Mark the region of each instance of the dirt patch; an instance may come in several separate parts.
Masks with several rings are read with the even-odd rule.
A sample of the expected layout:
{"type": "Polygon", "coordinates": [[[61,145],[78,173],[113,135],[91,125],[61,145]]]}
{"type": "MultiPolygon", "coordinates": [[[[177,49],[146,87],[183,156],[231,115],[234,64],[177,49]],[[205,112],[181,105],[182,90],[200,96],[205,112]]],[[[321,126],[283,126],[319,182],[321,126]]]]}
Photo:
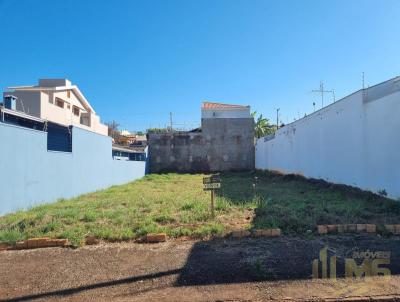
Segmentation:
{"type": "Polygon", "coordinates": [[[219,301],[244,301],[289,300],[389,295],[400,295],[400,260],[400,241],[398,237],[385,238],[369,235],[347,235],[345,236],[326,236],[309,240],[285,237],[275,238],[220,239],[209,241],[171,241],[154,245],[127,243],[103,244],[76,249],[62,248],[16,251],[5,251],[0,253],[0,300],[5,301],[48,301],[52,300],[77,301],[219,301]],[[319,251],[327,246],[330,253],[336,254],[338,261],[338,274],[342,273],[341,268],[344,259],[356,251],[391,251],[389,267],[393,275],[389,278],[339,279],[335,282],[328,280],[311,280],[311,261],[319,257],[319,251]]]}

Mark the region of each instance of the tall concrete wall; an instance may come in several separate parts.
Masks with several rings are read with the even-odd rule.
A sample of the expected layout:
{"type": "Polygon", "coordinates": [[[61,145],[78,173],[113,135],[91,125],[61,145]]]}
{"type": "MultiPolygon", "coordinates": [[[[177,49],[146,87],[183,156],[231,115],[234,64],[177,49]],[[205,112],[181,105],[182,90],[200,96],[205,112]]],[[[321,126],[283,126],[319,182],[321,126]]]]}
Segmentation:
{"type": "Polygon", "coordinates": [[[73,127],[73,140],[72,153],[67,153],[47,151],[47,133],[43,132],[0,123],[0,211],[0,215],[37,204],[47,202],[52,202],[62,198],[70,198],[85,193],[132,181],[145,175],[145,162],[125,161],[112,160],[111,138],[73,127]]]}
{"type": "Polygon", "coordinates": [[[154,173],[171,171],[176,172],[203,172],[218,171],[249,170],[254,169],[254,120],[251,118],[229,118],[207,119],[202,119],[202,131],[193,133],[189,132],[158,134],[149,134],[149,168],[150,172],[154,173]]]}
{"type": "Polygon", "coordinates": [[[280,171],[284,173],[297,173],[312,178],[324,179],[330,182],[349,185],[376,192],[385,190],[391,198],[400,198],[400,117],[400,83],[396,78],[363,91],[357,92],[311,115],[286,126],[278,130],[274,138],[260,138],[256,144],[256,168],[280,171]]]}
{"type": "Polygon", "coordinates": [[[248,118],[250,115],[250,107],[246,108],[228,108],[230,109],[224,108],[207,108],[209,109],[202,108],[201,113],[202,118],[248,118]]]}

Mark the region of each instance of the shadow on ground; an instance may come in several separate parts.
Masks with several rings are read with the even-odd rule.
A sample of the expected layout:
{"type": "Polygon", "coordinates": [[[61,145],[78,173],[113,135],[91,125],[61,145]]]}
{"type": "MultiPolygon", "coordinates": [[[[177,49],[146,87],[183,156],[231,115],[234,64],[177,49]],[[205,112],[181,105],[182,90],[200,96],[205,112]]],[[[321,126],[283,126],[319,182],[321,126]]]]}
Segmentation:
{"type": "MultiPolygon", "coordinates": [[[[339,237],[335,236],[328,236],[310,240],[284,237],[276,238],[249,238],[238,240],[225,240],[221,239],[205,242],[199,242],[195,244],[177,281],[176,285],[200,285],[274,280],[299,280],[312,278],[312,261],[319,258],[320,251],[324,248],[328,247],[328,257],[337,256],[337,262],[336,268],[338,278],[345,276],[345,258],[353,258],[354,252],[375,252],[379,251],[390,252],[390,265],[380,265],[381,268],[388,268],[393,276],[400,273],[400,241],[398,237],[387,239],[371,235],[348,235],[339,237]]],[[[360,266],[365,259],[356,258],[355,263],[360,266]]],[[[319,276],[321,276],[322,262],[319,262],[319,276]]]]}
{"type": "MultiPolygon", "coordinates": [[[[308,180],[298,175],[283,175],[261,172],[249,172],[245,173],[221,173],[221,188],[216,194],[228,200],[233,204],[255,206],[252,228],[280,227],[288,235],[298,234],[297,237],[263,238],[247,238],[239,240],[228,240],[220,239],[195,243],[176,285],[197,285],[274,280],[296,280],[312,278],[312,261],[319,258],[322,249],[327,248],[328,262],[331,256],[336,256],[336,277],[345,277],[345,259],[351,259],[359,253],[368,252],[390,252],[385,254],[366,254],[372,259],[366,260],[371,262],[376,258],[389,255],[389,265],[380,264],[380,268],[388,268],[392,274],[400,274],[400,242],[398,237],[382,237],[378,235],[358,234],[343,234],[336,236],[315,236],[315,224],[324,223],[328,224],[343,223],[385,223],[393,220],[400,221],[399,215],[400,205],[393,201],[378,195],[351,187],[331,184],[320,180],[308,180]]],[[[360,268],[364,260],[362,257],[354,259],[355,269],[362,273],[364,268],[360,268]]],[[[367,262],[365,269],[368,275],[371,264],[367,262]]],[[[320,260],[318,273],[322,275],[322,264],[320,260]]]]}
{"type": "MultiPolygon", "coordinates": [[[[356,268],[362,276],[364,269],[368,274],[368,267],[361,267],[364,258],[354,258],[354,253],[370,252],[371,262],[377,256],[376,252],[385,252],[389,256],[387,265],[381,263],[379,267],[389,269],[392,275],[398,275],[400,271],[400,236],[382,237],[377,235],[353,234],[334,236],[315,236],[309,233],[307,238],[284,236],[277,238],[244,238],[239,240],[222,238],[194,243],[190,251],[181,256],[187,258],[185,264],[170,270],[160,270],[149,274],[139,275],[76,287],[23,296],[1,301],[28,301],[38,299],[64,297],[99,289],[109,289],[123,285],[133,286],[130,295],[167,286],[174,286],[178,287],[204,285],[227,284],[249,282],[291,280],[310,280],[312,276],[312,261],[319,258],[321,249],[327,248],[328,262],[332,256],[336,256],[336,276],[340,278],[345,276],[345,259],[355,259],[356,268]]],[[[295,176],[274,176],[250,172],[237,174],[223,173],[221,177],[223,185],[217,196],[225,198],[234,204],[254,207],[255,215],[252,222],[253,227],[281,227],[288,234],[305,232],[317,223],[338,223],[350,219],[353,223],[367,221],[369,215],[375,214],[379,222],[385,222],[386,215],[392,215],[394,220],[399,218],[399,206],[386,199],[370,193],[351,188],[341,187],[317,181],[306,181],[295,176]],[[353,207],[353,199],[358,207],[353,207]],[[366,210],[360,212],[360,207],[366,210]]],[[[322,262],[319,261],[318,274],[322,275],[322,262]]]]}
{"type": "MultiPolygon", "coordinates": [[[[114,287],[119,285],[130,284],[134,284],[138,282],[142,282],[148,280],[156,280],[163,277],[180,273],[182,269],[176,269],[178,270],[173,270],[151,274],[136,276],[120,279],[103,282],[95,283],[87,285],[57,290],[46,292],[7,299],[1,299],[0,301],[3,302],[30,301],[38,299],[50,298],[59,297],[64,297],[77,294],[88,291],[110,287],[114,287]]],[[[136,291],[136,293],[145,292],[143,291],[136,291]]]]}
{"type": "MultiPolygon", "coordinates": [[[[380,267],[390,269],[392,276],[400,273],[400,237],[382,238],[371,235],[347,235],[342,237],[332,236],[327,236],[310,240],[287,237],[258,239],[254,238],[247,238],[238,240],[230,239],[218,239],[201,242],[195,242],[187,255],[187,260],[183,266],[165,271],[161,269],[152,273],[94,283],[76,287],[43,292],[6,299],[0,301],[30,301],[38,299],[57,299],[74,295],[95,293],[99,294],[98,290],[118,292],[120,287],[129,286],[129,290],[126,295],[135,295],[168,287],[183,287],[203,285],[219,285],[248,282],[294,280],[310,280],[312,276],[312,260],[318,259],[321,248],[328,247],[328,256],[337,256],[337,277],[344,277],[344,259],[353,257],[354,252],[369,251],[373,252],[380,251],[390,252],[390,263],[380,267]]],[[[356,263],[360,265],[363,259],[356,259],[356,263]]],[[[321,272],[321,265],[318,271],[321,272]]]]}
{"type": "Polygon", "coordinates": [[[298,175],[285,175],[269,172],[254,171],[250,172],[233,173],[231,172],[221,173],[221,189],[217,191],[217,196],[232,204],[254,209],[254,216],[251,222],[253,228],[280,228],[287,235],[298,235],[303,236],[308,233],[315,232],[317,224],[339,224],[372,223],[378,226],[379,231],[384,231],[383,224],[396,224],[400,222],[400,203],[373,193],[348,186],[329,183],[322,180],[308,179],[298,175]]]}

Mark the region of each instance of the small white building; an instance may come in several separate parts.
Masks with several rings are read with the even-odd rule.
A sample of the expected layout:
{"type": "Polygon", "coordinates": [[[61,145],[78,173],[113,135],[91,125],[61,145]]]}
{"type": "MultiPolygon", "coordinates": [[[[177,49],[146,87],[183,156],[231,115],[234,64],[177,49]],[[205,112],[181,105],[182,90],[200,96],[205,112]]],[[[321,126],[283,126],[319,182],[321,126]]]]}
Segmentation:
{"type": "Polygon", "coordinates": [[[67,126],[76,126],[99,134],[108,135],[108,127],[100,122],[100,118],[96,113],[93,108],[76,85],[72,85],[70,81],[66,79],[39,79],[38,85],[34,86],[24,86],[8,87],[3,94],[4,97],[16,97],[14,110],[48,121],[67,126]]]}
{"type": "Polygon", "coordinates": [[[201,114],[202,119],[207,118],[251,118],[250,110],[250,106],[237,105],[217,103],[209,102],[206,101],[202,103],[201,114]]]}

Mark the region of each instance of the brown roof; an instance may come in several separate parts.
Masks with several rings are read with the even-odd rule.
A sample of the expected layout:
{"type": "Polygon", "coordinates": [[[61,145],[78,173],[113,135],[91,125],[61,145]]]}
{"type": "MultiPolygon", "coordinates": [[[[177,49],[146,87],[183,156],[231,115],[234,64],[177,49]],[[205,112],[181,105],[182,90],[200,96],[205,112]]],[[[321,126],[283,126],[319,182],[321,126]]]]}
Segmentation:
{"type": "Polygon", "coordinates": [[[223,108],[230,109],[242,109],[249,108],[249,106],[237,105],[231,104],[227,104],[208,102],[203,102],[202,107],[202,109],[225,109],[223,108]]]}
{"type": "Polygon", "coordinates": [[[116,144],[112,144],[112,148],[113,150],[117,150],[132,153],[140,153],[145,152],[145,146],[133,146],[127,147],[129,146],[124,146],[116,144]]]}

